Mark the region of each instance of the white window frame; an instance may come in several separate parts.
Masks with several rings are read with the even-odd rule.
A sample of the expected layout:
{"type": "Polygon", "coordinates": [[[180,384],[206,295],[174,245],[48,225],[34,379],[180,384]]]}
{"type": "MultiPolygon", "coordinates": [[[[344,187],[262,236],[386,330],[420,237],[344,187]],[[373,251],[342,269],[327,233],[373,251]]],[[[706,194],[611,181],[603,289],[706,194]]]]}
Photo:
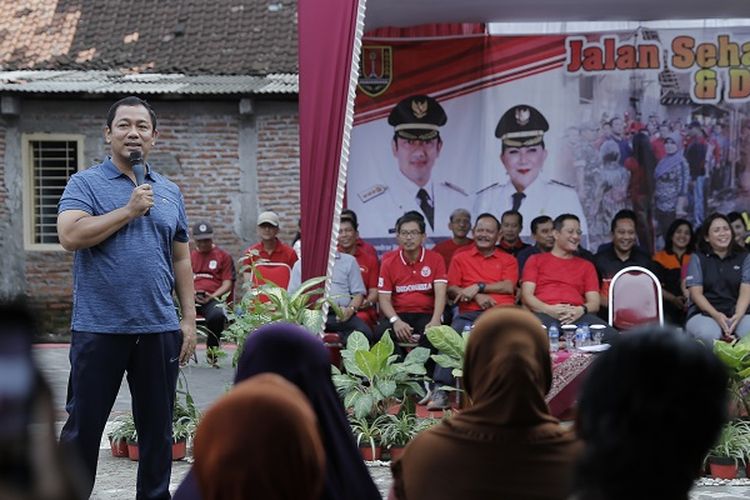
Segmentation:
{"type": "Polygon", "coordinates": [[[35,229],[34,219],[35,215],[34,169],[32,164],[31,145],[32,141],[64,141],[77,143],[77,165],[76,172],[83,169],[84,161],[83,149],[84,145],[84,135],[76,134],[60,134],[32,133],[21,135],[24,194],[23,198],[24,230],[24,250],[41,251],[64,251],[62,245],[49,243],[34,243],[35,229]]]}

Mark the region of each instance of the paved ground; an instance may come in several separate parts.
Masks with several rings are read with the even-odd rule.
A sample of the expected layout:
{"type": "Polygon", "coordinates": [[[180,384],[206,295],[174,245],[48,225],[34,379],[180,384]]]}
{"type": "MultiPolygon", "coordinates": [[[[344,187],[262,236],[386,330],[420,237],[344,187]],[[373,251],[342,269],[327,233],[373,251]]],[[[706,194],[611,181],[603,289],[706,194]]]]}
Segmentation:
{"type": "MultiPolygon", "coordinates": [[[[106,500],[131,499],[135,497],[135,483],[137,463],[123,458],[115,458],[111,456],[108,443],[103,437],[101,448],[96,482],[92,498],[106,500]]],[[[232,384],[233,372],[230,366],[230,356],[221,361],[222,368],[217,370],[205,364],[205,351],[199,349],[198,356],[200,362],[197,365],[193,363],[183,369],[197,405],[204,410],[232,384]]],[[[59,428],[66,418],[64,407],[69,366],[67,345],[38,345],[34,351],[35,357],[53,390],[59,428]]],[[[695,487],[690,500],[731,500],[750,499],[750,481],[743,480],[744,485],[716,485],[702,484],[695,487]]],[[[381,465],[372,465],[370,471],[384,497],[390,485],[391,479],[389,469],[381,465]]],[[[128,411],[130,406],[130,400],[127,384],[124,382],[115,403],[110,420],[128,411]]],[[[172,491],[176,488],[189,469],[190,464],[185,461],[173,462],[172,483],[172,491]]]]}

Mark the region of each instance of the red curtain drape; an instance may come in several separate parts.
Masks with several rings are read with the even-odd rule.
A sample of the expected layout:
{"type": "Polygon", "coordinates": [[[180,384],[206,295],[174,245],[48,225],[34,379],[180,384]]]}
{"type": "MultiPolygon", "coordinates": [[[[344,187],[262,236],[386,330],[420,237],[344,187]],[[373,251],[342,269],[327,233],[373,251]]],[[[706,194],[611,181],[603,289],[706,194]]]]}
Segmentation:
{"type": "Polygon", "coordinates": [[[355,35],[358,5],[358,0],[298,0],[300,170],[301,192],[302,280],[326,274],[343,138],[343,133],[355,35]]]}

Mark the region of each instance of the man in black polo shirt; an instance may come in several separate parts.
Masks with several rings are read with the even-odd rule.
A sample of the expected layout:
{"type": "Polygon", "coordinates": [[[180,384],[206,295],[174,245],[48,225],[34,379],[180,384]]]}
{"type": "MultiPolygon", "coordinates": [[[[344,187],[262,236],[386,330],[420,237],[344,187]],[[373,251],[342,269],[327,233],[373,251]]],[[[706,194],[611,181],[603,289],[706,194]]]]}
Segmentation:
{"type": "Polygon", "coordinates": [[[539,253],[551,251],[554,245],[554,236],[553,232],[554,228],[553,219],[546,215],[542,215],[535,218],[531,221],[531,228],[532,236],[535,240],[535,244],[520,251],[516,256],[518,261],[519,271],[519,276],[522,275],[523,266],[530,256],[539,253]]]}
{"type": "Polygon", "coordinates": [[[516,210],[506,210],[501,217],[501,231],[499,241],[497,245],[499,248],[514,256],[527,247],[531,246],[521,240],[520,235],[523,225],[523,218],[520,212],[516,210]]]}
{"type": "Polygon", "coordinates": [[[601,282],[600,290],[601,300],[601,306],[599,314],[603,319],[607,319],[608,295],[610,283],[617,272],[629,266],[639,266],[652,270],[652,263],[651,256],[637,246],[636,242],[637,236],[636,215],[632,210],[624,209],[617,212],[611,223],[612,245],[601,249],[594,257],[594,263],[601,282]]]}

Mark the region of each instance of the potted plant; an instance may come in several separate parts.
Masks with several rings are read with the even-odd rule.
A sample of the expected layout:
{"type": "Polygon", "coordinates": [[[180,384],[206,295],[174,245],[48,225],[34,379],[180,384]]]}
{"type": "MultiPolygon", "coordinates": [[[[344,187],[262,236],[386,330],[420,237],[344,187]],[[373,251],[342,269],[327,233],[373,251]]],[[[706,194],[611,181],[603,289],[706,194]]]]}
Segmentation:
{"type": "Polygon", "coordinates": [[[362,418],[351,418],[350,424],[358,446],[364,460],[369,461],[380,460],[382,455],[381,440],[382,425],[384,416],[381,416],[374,419],[362,418]]]}
{"type": "MultiPolygon", "coordinates": [[[[241,300],[236,301],[232,308],[224,306],[229,324],[222,334],[225,339],[238,345],[233,357],[233,367],[238,363],[247,336],[261,326],[275,322],[287,322],[301,325],[313,332],[322,332],[325,321],[321,309],[324,303],[332,303],[323,297],[324,285],[326,276],[309,279],[302,283],[299,289],[292,293],[270,282],[255,287],[248,279],[243,286],[245,290],[241,300]]],[[[239,272],[250,272],[258,276],[257,268],[252,264],[242,268],[239,272]]]]}
{"type": "Polygon", "coordinates": [[[396,415],[386,414],[384,417],[384,421],[381,426],[381,444],[389,450],[391,461],[400,457],[405,447],[412,438],[417,435],[420,430],[420,424],[415,414],[408,411],[403,411],[396,415]]]}
{"type": "Polygon", "coordinates": [[[723,427],[716,443],[710,450],[706,459],[709,464],[710,472],[713,477],[725,479],[732,479],[736,477],[738,468],[740,462],[745,463],[745,458],[750,448],[750,425],[746,421],[736,420],[732,420],[723,427]]]}
{"type": "Polygon", "coordinates": [[[135,435],[135,426],[132,414],[129,413],[116,417],[114,426],[108,434],[112,455],[115,457],[128,457],[128,448],[127,443],[128,439],[135,435]]]}
{"type": "Polygon", "coordinates": [[[728,370],[730,378],[729,390],[730,392],[730,414],[737,416],[746,416],[750,415],[750,336],[746,336],[739,340],[731,343],[720,341],[715,341],[713,348],[714,354],[724,363],[728,370]]]}
{"type": "Polygon", "coordinates": [[[403,361],[399,363],[393,353],[394,345],[389,335],[384,335],[381,340],[371,347],[366,337],[360,332],[355,331],[348,338],[346,347],[341,353],[346,373],[342,373],[338,368],[332,365],[332,380],[348,411],[352,412],[355,419],[361,420],[367,417],[372,421],[400,404],[411,395],[424,395],[424,390],[419,383],[426,375],[425,363],[429,355],[429,349],[422,347],[418,347],[409,352],[403,361]]]}

